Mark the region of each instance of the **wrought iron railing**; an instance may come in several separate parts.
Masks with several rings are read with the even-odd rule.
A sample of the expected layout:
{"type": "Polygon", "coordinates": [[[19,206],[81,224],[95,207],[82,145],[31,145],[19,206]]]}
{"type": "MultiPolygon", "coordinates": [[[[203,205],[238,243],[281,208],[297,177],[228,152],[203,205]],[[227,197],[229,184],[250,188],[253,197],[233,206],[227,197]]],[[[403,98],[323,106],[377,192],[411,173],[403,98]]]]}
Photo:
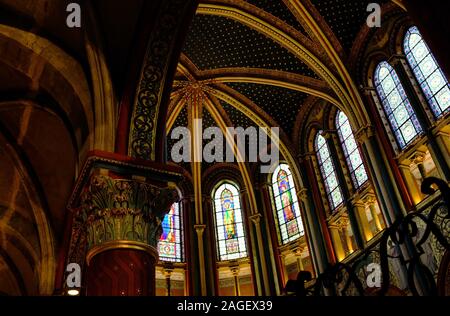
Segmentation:
{"type": "Polygon", "coordinates": [[[313,285],[305,286],[306,282],[311,283],[311,274],[301,272],[295,282],[290,282],[289,287],[299,296],[319,296],[323,295],[342,296],[358,295],[363,296],[374,296],[397,295],[401,294],[418,296],[423,295],[438,295],[437,282],[439,265],[445,251],[450,251],[450,189],[447,183],[443,180],[432,177],[424,180],[422,184],[422,192],[430,196],[432,203],[397,220],[389,227],[383,231],[382,236],[350,261],[338,263],[330,267],[316,278],[313,285]],[[377,286],[368,281],[375,273],[379,273],[380,282],[377,286]],[[371,265],[377,269],[367,269],[371,265]],[[431,196],[438,196],[435,200],[431,196]],[[435,188],[440,191],[439,195],[435,188]]]}

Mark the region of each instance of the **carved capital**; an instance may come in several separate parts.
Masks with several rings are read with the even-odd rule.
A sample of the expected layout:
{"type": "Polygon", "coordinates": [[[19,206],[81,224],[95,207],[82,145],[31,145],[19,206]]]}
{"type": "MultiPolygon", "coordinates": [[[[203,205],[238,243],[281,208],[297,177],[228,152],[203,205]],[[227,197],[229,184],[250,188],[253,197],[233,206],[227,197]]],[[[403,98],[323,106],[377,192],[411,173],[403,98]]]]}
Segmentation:
{"type": "Polygon", "coordinates": [[[368,139],[374,136],[374,130],[372,126],[370,125],[366,125],[358,130],[355,134],[355,137],[359,144],[361,144],[361,145],[368,141],[368,139]]]}
{"type": "Polygon", "coordinates": [[[85,221],[88,246],[88,250],[107,242],[124,240],[139,242],[155,247],[162,232],[161,222],[171,206],[178,198],[177,190],[166,188],[159,188],[153,185],[135,180],[121,179],[114,179],[108,176],[100,175],[93,175],[82,194],[79,212],[85,221]]]}
{"type": "Polygon", "coordinates": [[[133,249],[147,252],[153,257],[158,258],[156,246],[162,231],[161,222],[173,203],[178,199],[178,194],[174,186],[183,179],[179,168],[159,164],[147,163],[143,164],[128,157],[102,152],[95,152],[86,161],[82,169],[68,204],[68,208],[73,214],[72,231],[67,262],[79,263],[82,267],[90,258],[103,251],[122,248],[133,249]]]}
{"type": "Polygon", "coordinates": [[[349,223],[349,219],[346,216],[342,216],[337,220],[335,224],[337,229],[341,231],[345,231],[348,227],[349,223]]]}
{"type": "Polygon", "coordinates": [[[251,221],[256,225],[254,226],[258,226],[260,223],[262,216],[260,213],[255,213],[257,214],[252,215],[249,217],[251,221]]]}
{"type": "Polygon", "coordinates": [[[233,276],[238,276],[240,271],[240,266],[238,262],[232,262],[229,267],[231,272],[233,276]]]}
{"type": "Polygon", "coordinates": [[[308,189],[304,188],[303,188],[298,192],[298,198],[303,202],[307,202],[308,198],[308,189]]]}
{"type": "Polygon", "coordinates": [[[371,194],[366,194],[368,195],[364,196],[363,201],[365,205],[369,207],[375,204],[376,203],[376,199],[375,195],[371,194]]]}
{"type": "Polygon", "coordinates": [[[205,229],[206,229],[206,225],[202,224],[200,225],[194,225],[194,229],[196,230],[198,237],[202,237],[205,229]]]}
{"type": "Polygon", "coordinates": [[[415,150],[414,154],[409,157],[410,162],[411,160],[411,164],[412,166],[416,166],[422,164],[423,164],[425,158],[425,154],[424,152],[416,151],[415,150]]]}

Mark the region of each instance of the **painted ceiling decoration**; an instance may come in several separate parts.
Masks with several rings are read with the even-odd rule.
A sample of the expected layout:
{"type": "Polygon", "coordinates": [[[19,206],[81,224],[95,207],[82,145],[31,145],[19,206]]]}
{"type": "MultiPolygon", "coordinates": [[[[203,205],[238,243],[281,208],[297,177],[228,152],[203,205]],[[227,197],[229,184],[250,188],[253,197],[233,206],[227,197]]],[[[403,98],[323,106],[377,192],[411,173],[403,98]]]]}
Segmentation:
{"type": "Polygon", "coordinates": [[[209,15],[197,15],[192,22],[184,48],[184,52],[189,59],[201,70],[207,70],[221,68],[241,67],[280,70],[295,73],[299,73],[307,75],[311,77],[315,76],[314,72],[310,69],[285,48],[253,29],[240,23],[225,17],[209,15]]]}
{"type": "MultiPolygon", "coordinates": [[[[365,14],[368,4],[375,2],[371,0],[348,0],[344,1],[338,0],[311,0],[312,3],[324,20],[329,26],[347,53],[351,50],[354,41],[357,35],[365,23],[369,13],[365,14]]],[[[387,3],[387,0],[381,0],[376,2],[381,5],[387,3]]]]}
{"type": "MultiPolygon", "coordinates": [[[[308,107],[319,101],[334,104],[357,120],[351,124],[359,128],[366,125],[363,113],[352,113],[355,103],[362,103],[358,89],[350,78],[348,56],[368,16],[367,7],[369,0],[246,0],[206,0],[200,2],[196,15],[188,31],[188,35],[183,49],[173,87],[167,127],[168,133],[180,123],[187,125],[189,112],[183,109],[189,106],[185,94],[193,86],[201,90],[208,103],[214,106],[222,120],[231,126],[257,127],[261,124],[280,127],[280,138],[285,146],[294,149],[300,126],[299,121],[304,115],[301,110],[307,103],[308,107]]],[[[217,117],[210,115],[207,106],[202,115],[208,126],[218,126],[217,117]]],[[[383,0],[381,5],[389,1],[383,0]]]]}

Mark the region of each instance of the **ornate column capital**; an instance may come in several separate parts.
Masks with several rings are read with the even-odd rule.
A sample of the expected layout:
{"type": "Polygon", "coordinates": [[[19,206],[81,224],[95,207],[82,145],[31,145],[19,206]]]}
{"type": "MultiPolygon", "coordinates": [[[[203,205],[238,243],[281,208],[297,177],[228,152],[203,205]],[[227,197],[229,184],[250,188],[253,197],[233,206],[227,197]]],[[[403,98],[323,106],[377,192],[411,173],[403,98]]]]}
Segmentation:
{"type": "Polygon", "coordinates": [[[335,224],[337,228],[337,229],[341,231],[345,231],[350,223],[349,219],[345,216],[341,216],[338,221],[337,220],[335,224]]]}
{"type": "Polygon", "coordinates": [[[372,125],[366,125],[358,130],[355,134],[355,137],[359,144],[361,144],[361,145],[368,141],[368,139],[374,136],[374,129],[372,125]]]}
{"type": "Polygon", "coordinates": [[[76,248],[75,244],[81,235],[83,235],[85,254],[88,263],[96,255],[111,249],[132,249],[145,251],[153,257],[158,258],[156,247],[162,231],[161,222],[173,203],[178,200],[178,193],[175,188],[175,183],[182,179],[181,174],[171,167],[166,168],[151,163],[143,165],[132,161],[127,157],[97,152],[95,156],[89,157],[81,173],[69,203],[68,208],[75,213],[76,224],[72,232],[71,248],[76,248]]]}
{"type": "Polygon", "coordinates": [[[416,166],[420,164],[423,164],[425,157],[426,154],[423,152],[419,151],[415,151],[408,159],[411,161],[411,165],[414,166],[416,166]]]}
{"type": "Polygon", "coordinates": [[[370,193],[368,194],[363,197],[363,201],[365,205],[369,206],[375,204],[376,202],[376,198],[374,194],[370,194],[370,193]]]}
{"type": "Polygon", "coordinates": [[[237,261],[235,262],[231,262],[231,263],[229,267],[231,272],[233,276],[239,276],[240,268],[240,266],[238,262],[237,261]]]}
{"type": "Polygon", "coordinates": [[[262,216],[260,213],[256,213],[256,214],[249,216],[249,219],[256,225],[254,226],[258,226],[260,223],[262,216]]]}
{"type": "Polygon", "coordinates": [[[202,237],[203,234],[205,229],[206,229],[206,225],[202,224],[197,224],[199,225],[194,225],[194,229],[196,230],[198,237],[202,237]]]}
{"type": "Polygon", "coordinates": [[[298,257],[301,257],[304,251],[307,249],[305,244],[298,243],[296,246],[291,249],[292,254],[293,254],[298,257]]]}
{"type": "Polygon", "coordinates": [[[307,202],[308,200],[308,189],[304,188],[302,188],[298,193],[298,198],[303,202],[307,202]]]}

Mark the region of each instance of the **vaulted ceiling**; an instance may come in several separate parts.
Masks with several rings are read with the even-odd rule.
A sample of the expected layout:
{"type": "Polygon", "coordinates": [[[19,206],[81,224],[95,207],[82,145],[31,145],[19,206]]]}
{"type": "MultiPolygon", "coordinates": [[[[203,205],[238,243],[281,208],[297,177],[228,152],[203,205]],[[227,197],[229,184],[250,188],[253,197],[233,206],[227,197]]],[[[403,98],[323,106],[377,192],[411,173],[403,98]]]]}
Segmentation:
{"type": "MultiPolygon", "coordinates": [[[[244,107],[271,126],[279,126],[282,132],[282,141],[289,143],[296,138],[295,134],[300,128],[299,112],[303,105],[313,98],[321,98],[331,103],[339,104],[339,97],[330,83],[329,73],[334,76],[339,84],[345,84],[341,69],[348,66],[353,46],[359,34],[365,26],[368,15],[367,8],[370,0],[213,0],[200,1],[200,6],[188,32],[181,59],[173,91],[180,98],[179,87],[201,82],[206,95],[212,98],[218,97],[225,121],[229,120],[233,126],[257,126],[253,114],[245,113],[234,104],[229,103],[229,97],[240,102],[244,107]],[[290,43],[295,41],[309,56],[305,57],[290,43]],[[333,48],[326,47],[322,34],[333,48]],[[325,71],[315,68],[318,62],[325,71]],[[332,54],[333,49],[338,59],[332,54]]],[[[169,131],[182,121],[187,125],[189,110],[170,112],[169,116],[178,116],[175,123],[169,126],[169,131]]],[[[376,2],[382,5],[392,2],[387,0],[376,2]]],[[[182,107],[190,107],[186,102],[182,107]]]]}

